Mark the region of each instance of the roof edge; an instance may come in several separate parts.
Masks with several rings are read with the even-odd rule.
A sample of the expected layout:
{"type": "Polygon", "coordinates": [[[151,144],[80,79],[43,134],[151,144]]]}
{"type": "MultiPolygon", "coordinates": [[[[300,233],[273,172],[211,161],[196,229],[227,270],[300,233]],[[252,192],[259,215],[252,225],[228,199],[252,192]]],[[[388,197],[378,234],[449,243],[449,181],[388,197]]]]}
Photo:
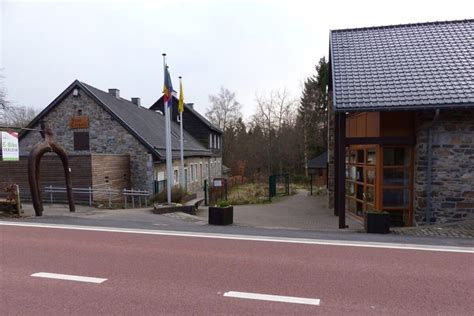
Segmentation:
{"type": "Polygon", "coordinates": [[[429,104],[406,106],[390,106],[368,107],[358,107],[356,106],[348,108],[338,108],[334,105],[334,111],[337,112],[377,112],[400,111],[422,110],[445,109],[463,109],[474,108],[474,103],[470,103],[456,104],[429,104]]]}
{"type": "Polygon", "coordinates": [[[330,33],[337,32],[337,33],[342,32],[359,31],[364,30],[383,29],[394,28],[412,26],[429,25],[444,24],[459,23],[474,22],[474,19],[464,19],[460,20],[452,20],[438,21],[424,22],[410,23],[400,24],[384,25],[367,27],[338,29],[330,30],[330,33]]]}

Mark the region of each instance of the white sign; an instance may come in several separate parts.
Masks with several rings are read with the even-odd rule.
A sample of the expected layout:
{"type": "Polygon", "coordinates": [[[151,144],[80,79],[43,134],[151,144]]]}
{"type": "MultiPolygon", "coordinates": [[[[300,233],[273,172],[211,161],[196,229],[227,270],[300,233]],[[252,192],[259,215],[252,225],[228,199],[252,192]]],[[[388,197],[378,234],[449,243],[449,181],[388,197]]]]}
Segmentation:
{"type": "Polygon", "coordinates": [[[5,161],[18,161],[19,159],[18,133],[12,132],[1,132],[1,140],[2,156],[2,160],[5,161]]]}
{"type": "Polygon", "coordinates": [[[213,184],[214,184],[215,187],[221,187],[222,185],[222,180],[214,180],[213,184]]]}

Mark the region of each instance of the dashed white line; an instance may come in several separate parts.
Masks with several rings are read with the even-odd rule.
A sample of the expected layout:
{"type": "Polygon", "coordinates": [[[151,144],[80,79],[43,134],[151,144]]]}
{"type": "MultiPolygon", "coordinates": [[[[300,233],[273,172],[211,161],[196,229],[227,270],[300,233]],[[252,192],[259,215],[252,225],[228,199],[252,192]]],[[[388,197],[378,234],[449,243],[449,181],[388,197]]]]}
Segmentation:
{"type": "Polygon", "coordinates": [[[320,306],[320,299],[308,298],[297,297],[285,296],[274,295],[264,294],[253,293],[243,292],[230,291],[223,294],[225,295],[222,296],[229,297],[246,299],[259,300],[279,302],[289,303],[302,304],[320,306]]]}
{"type": "Polygon", "coordinates": [[[60,274],[43,272],[38,272],[40,273],[35,273],[30,276],[35,277],[54,279],[73,281],[84,282],[100,284],[107,280],[106,278],[101,278],[89,277],[73,275],[60,274]]]}

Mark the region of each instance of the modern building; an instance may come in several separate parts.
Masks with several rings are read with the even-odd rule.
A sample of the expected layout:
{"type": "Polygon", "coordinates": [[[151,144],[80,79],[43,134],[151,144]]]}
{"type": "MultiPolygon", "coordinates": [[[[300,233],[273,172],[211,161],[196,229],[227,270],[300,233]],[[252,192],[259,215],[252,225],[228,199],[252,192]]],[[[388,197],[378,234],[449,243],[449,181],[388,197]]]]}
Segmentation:
{"type": "Polygon", "coordinates": [[[402,226],[448,222],[474,217],[474,79],[473,53],[474,20],[451,21],[336,30],[330,31],[330,66],[329,155],[330,206],[335,206],[335,214],[340,215],[340,228],[345,228],[345,211],[361,217],[368,211],[385,211],[390,213],[392,225],[402,226]]]}
{"type": "MultiPolygon", "coordinates": [[[[92,182],[92,186],[107,185],[117,189],[124,189],[124,185],[136,190],[155,191],[157,182],[166,180],[165,147],[165,118],[161,112],[142,107],[140,98],[125,99],[121,97],[119,89],[110,89],[106,92],[77,80],[68,87],[27,126],[37,130],[42,119],[48,120],[55,134],[55,138],[60,145],[64,147],[70,156],[90,156],[89,161],[103,161],[92,165],[86,170],[94,170],[93,166],[105,168],[108,174],[92,182]],[[129,182],[111,181],[118,177],[129,177],[129,182]],[[106,164],[104,159],[97,159],[101,155],[118,157],[108,159],[106,164]],[[114,166],[114,161],[120,161],[120,165],[114,166]],[[122,159],[126,156],[127,160],[122,159]]],[[[221,132],[189,106],[185,109],[183,122],[185,127],[184,138],[185,187],[191,192],[196,192],[202,189],[203,180],[221,176],[221,132]],[[196,137],[207,132],[207,138],[196,137]],[[198,118],[194,118],[187,112],[192,112],[198,118]],[[205,127],[192,129],[199,124],[205,127]]],[[[174,183],[179,185],[180,130],[174,118],[171,125],[174,183]]],[[[26,130],[20,134],[20,155],[26,156],[41,139],[40,133],[26,130]]],[[[173,109],[179,104],[176,99],[173,109]]]]}

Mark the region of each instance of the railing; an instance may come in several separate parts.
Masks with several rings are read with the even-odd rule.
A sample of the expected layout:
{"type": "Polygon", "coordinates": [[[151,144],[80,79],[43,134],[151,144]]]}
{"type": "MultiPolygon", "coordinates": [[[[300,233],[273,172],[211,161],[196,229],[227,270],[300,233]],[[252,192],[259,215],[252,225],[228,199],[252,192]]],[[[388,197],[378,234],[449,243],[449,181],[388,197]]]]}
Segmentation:
{"type": "MultiPolygon", "coordinates": [[[[128,208],[128,200],[130,197],[130,203],[133,209],[137,203],[140,208],[143,204],[148,207],[148,202],[149,192],[144,190],[129,190],[125,189],[121,190],[117,190],[109,188],[101,188],[101,189],[89,187],[87,188],[72,188],[73,195],[84,195],[88,196],[88,202],[89,206],[92,206],[93,202],[98,200],[103,201],[108,201],[109,208],[112,208],[113,201],[121,200],[122,196],[124,200],[124,208],[128,208]],[[142,199],[144,200],[142,203],[142,199]]],[[[49,201],[52,205],[54,202],[54,194],[57,193],[66,194],[67,192],[66,188],[62,187],[54,187],[52,185],[44,187],[44,194],[49,194],[49,201]]]]}

